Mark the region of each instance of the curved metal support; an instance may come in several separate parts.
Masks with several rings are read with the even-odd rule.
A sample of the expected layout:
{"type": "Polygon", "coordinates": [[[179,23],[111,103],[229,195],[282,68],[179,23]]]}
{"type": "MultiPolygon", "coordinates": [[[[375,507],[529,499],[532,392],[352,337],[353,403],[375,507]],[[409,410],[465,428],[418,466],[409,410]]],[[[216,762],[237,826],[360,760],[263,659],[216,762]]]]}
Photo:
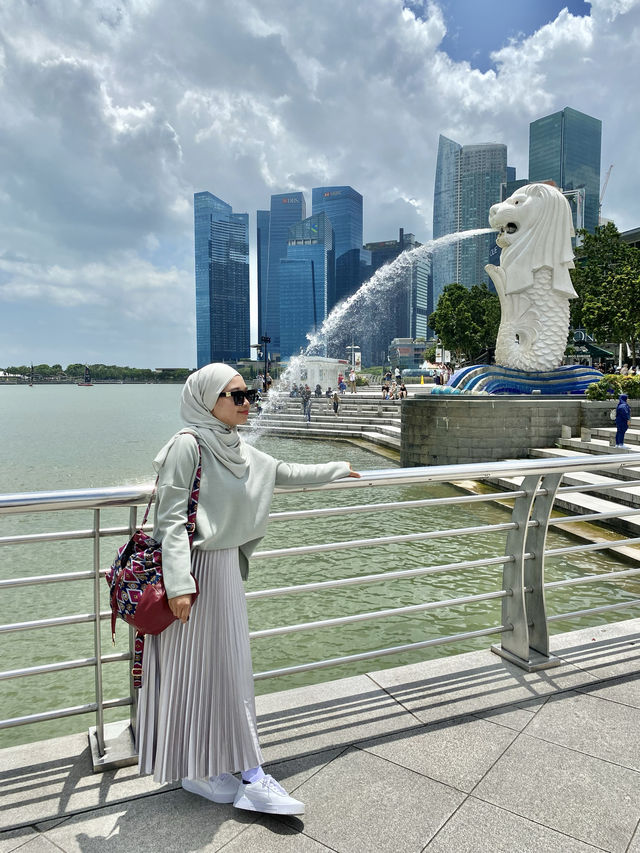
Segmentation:
{"type": "Polygon", "coordinates": [[[541,479],[540,487],[546,491],[546,495],[539,495],[533,504],[532,520],[537,522],[535,526],[529,527],[526,543],[527,552],[533,555],[533,559],[524,562],[524,582],[526,590],[531,590],[526,597],[526,608],[529,631],[529,648],[549,660],[549,635],[546,614],[544,587],[544,572],[545,546],[548,528],[548,523],[558,487],[562,478],[562,474],[549,474],[541,479]]]}
{"type": "Polygon", "coordinates": [[[511,519],[518,526],[509,532],[506,545],[506,554],[513,557],[513,561],[504,565],[503,574],[503,588],[512,592],[502,603],[502,622],[513,626],[513,631],[503,635],[500,646],[492,645],[492,651],[529,672],[558,665],[560,661],[549,654],[549,644],[544,593],[544,552],[549,519],[558,486],[563,474],[551,473],[545,476],[531,475],[524,478],[522,485],[526,495],[515,500],[511,519]],[[524,560],[525,553],[531,555],[530,559],[524,560]]]}

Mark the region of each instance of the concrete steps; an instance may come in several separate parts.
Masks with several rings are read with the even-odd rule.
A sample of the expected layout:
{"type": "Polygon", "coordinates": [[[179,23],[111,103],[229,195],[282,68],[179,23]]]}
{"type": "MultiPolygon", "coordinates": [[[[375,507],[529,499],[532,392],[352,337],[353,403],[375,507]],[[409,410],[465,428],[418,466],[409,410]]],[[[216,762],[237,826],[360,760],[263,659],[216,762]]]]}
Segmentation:
{"type": "Polygon", "coordinates": [[[304,416],[300,399],[282,396],[259,415],[253,413],[250,417],[250,426],[258,426],[267,433],[289,437],[300,437],[330,440],[341,439],[360,439],[399,452],[401,444],[401,406],[399,401],[385,401],[357,395],[347,395],[341,398],[339,411],[335,415],[330,398],[312,398],[311,421],[307,422],[304,416]]]}

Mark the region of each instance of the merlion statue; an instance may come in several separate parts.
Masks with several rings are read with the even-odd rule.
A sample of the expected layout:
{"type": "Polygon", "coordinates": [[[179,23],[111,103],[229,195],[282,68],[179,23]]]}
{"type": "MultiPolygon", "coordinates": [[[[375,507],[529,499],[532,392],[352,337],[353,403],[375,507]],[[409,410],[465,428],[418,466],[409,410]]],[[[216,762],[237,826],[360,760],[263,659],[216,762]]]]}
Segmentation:
{"type": "Polygon", "coordinates": [[[569,300],[577,297],[568,271],[574,267],[571,238],[574,234],[570,207],[566,199],[554,185],[534,183],[520,188],[508,200],[490,207],[489,224],[499,232],[496,242],[502,250],[499,266],[487,265],[485,269],[493,281],[500,300],[502,314],[495,349],[495,364],[524,371],[542,371],[554,369],[561,365],[565,351],[569,324],[569,300]]]}

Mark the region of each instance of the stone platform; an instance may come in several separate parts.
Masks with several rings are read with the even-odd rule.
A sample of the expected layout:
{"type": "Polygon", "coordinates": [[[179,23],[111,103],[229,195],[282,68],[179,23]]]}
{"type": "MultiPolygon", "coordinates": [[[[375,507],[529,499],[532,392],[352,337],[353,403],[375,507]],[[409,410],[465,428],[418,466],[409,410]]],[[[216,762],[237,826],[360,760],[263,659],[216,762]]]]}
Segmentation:
{"type": "Polygon", "coordinates": [[[558,668],[527,674],[485,650],[258,697],[259,724],[268,770],[308,805],[304,818],[271,818],[212,804],[173,785],[161,786],[137,775],[134,767],[92,775],[86,734],[0,751],[0,813],[5,831],[0,833],[0,853],[58,853],[64,851],[123,853],[153,851],[225,851],[229,853],[423,853],[510,853],[521,850],[566,853],[601,851],[640,853],[640,618],[552,637],[552,649],[563,661],[558,668]]]}

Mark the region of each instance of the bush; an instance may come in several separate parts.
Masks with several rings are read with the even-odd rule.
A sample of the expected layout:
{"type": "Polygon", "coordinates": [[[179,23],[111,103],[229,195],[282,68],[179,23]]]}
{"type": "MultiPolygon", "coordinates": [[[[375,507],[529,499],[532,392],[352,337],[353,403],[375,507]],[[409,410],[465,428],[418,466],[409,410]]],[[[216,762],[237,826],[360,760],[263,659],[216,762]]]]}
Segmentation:
{"type": "Polygon", "coordinates": [[[585,392],[586,396],[589,400],[600,401],[606,401],[616,399],[623,393],[628,395],[629,399],[640,399],[640,376],[628,376],[613,374],[603,376],[598,382],[590,384],[585,392]]]}

